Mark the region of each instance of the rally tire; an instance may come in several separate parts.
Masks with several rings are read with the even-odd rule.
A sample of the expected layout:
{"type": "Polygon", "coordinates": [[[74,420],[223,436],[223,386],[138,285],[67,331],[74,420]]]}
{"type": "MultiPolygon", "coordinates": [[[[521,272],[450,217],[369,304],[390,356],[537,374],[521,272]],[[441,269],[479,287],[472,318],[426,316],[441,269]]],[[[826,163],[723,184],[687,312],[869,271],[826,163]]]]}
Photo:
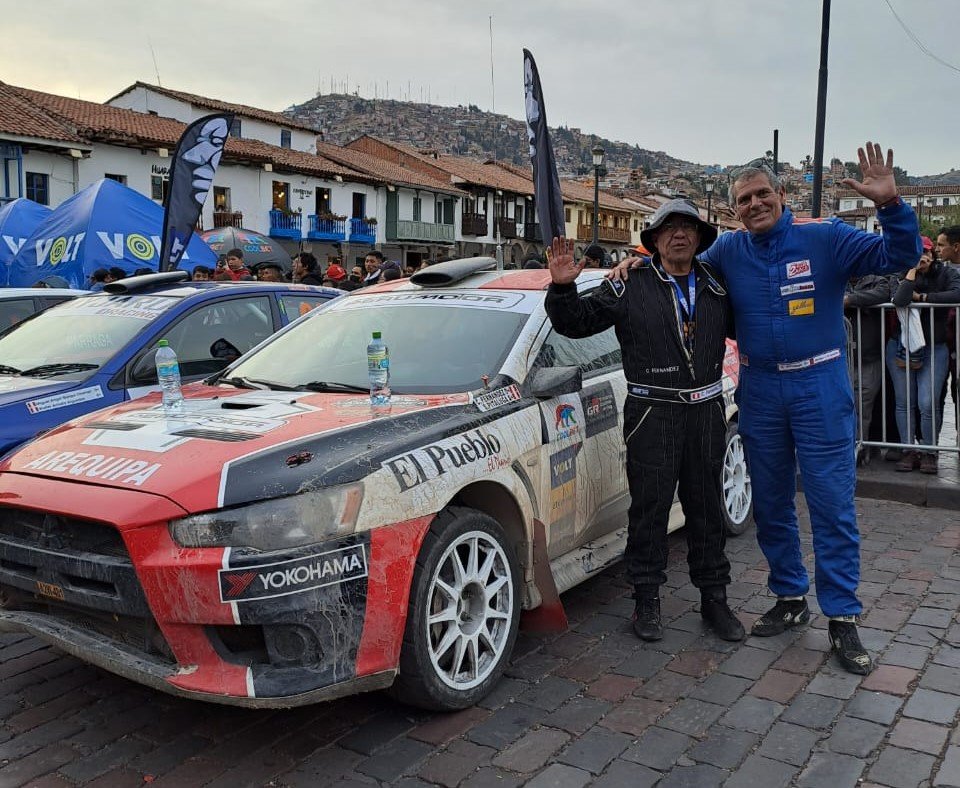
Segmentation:
{"type": "Polygon", "coordinates": [[[720,482],[721,488],[721,506],[727,534],[731,536],[739,536],[749,528],[753,521],[753,510],[752,487],[746,462],[743,442],[738,432],[737,422],[731,422],[727,428],[720,482]]]}
{"type": "Polygon", "coordinates": [[[436,516],[418,555],[410,595],[398,676],[390,693],[401,702],[431,710],[450,711],[472,706],[489,693],[499,679],[511,655],[519,626],[521,577],[518,562],[501,526],[492,517],[467,507],[449,507],[436,516]]]}

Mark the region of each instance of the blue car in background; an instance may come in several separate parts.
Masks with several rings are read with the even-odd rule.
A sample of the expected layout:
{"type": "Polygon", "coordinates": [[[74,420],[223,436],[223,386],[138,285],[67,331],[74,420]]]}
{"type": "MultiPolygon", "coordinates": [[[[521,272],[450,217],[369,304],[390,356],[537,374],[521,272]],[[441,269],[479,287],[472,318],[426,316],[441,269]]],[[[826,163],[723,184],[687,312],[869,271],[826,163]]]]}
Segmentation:
{"type": "Polygon", "coordinates": [[[154,354],[159,339],[167,339],[178,355],[183,382],[202,379],[220,370],[297,317],[342,294],[339,289],[266,282],[190,282],[185,270],[127,278],[106,286],[103,292],[90,294],[56,305],[17,324],[0,336],[0,455],[64,422],[103,407],[141,396],[157,388],[154,354]]]}

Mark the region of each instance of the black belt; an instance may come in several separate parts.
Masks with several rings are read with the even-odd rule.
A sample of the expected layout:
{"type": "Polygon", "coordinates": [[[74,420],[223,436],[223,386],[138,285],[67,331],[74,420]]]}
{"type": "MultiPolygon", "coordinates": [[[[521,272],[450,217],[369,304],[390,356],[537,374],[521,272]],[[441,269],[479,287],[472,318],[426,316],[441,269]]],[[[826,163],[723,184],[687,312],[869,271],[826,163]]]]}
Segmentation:
{"type": "Polygon", "coordinates": [[[666,388],[643,384],[628,382],[627,387],[628,395],[642,400],[690,404],[697,404],[715,399],[723,394],[723,379],[702,387],[690,389],[678,389],[666,388]]]}

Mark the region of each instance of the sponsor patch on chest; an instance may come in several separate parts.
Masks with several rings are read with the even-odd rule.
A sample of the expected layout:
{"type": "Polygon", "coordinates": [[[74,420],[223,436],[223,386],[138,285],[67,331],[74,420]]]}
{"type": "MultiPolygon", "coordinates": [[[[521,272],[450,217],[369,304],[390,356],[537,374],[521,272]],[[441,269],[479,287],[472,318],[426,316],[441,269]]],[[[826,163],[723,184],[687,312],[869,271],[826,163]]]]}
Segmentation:
{"type": "Polygon", "coordinates": [[[810,315],[814,314],[814,298],[806,298],[804,299],[793,299],[788,302],[788,307],[789,315],[793,316],[810,315]]]}
{"type": "Polygon", "coordinates": [[[800,277],[810,276],[812,272],[810,260],[800,260],[787,263],[785,266],[786,275],[787,279],[792,279],[800,277]]]}
{"type": "Polygon", "coordinates": [[[815,291],[815,282],[811,280],[780,286],[780,296],[787,296],[799,293],[810,292],[815,291]]]}

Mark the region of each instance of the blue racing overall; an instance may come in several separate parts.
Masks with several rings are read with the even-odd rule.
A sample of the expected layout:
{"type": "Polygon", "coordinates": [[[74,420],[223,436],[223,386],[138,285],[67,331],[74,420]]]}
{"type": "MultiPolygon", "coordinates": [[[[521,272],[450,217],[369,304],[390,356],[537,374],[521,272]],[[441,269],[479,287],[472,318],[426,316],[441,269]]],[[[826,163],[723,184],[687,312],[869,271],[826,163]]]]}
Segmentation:
{"type": "Polygon", "coordinates": [[[752,484],[758,541],[770,567],[768,586],[778,597],[801,597],[809,591],[809,579],[802,560],[795,503],[797,462],[800,469],[812,526],[817,597],[822,612],[828,616],[857,615],[863,608],[856,594],[859,578],[859,540],[854,503],[856,475],[854,445],[855,413],[851,384],[847,374],[843,302],[844,285],[851,277],[900,271],[915,265],[922,251],[915,212],[899,200],[877,211],[884,234],[870,234],[835,220],[797,222],[787,207],[774,228],[760,235],[742,231],[723,234],[700,258],[714,266],[725,278],[733,309],[741,366],[737,401],[740,409],[739,430],[744,442],[752,484]]]}

